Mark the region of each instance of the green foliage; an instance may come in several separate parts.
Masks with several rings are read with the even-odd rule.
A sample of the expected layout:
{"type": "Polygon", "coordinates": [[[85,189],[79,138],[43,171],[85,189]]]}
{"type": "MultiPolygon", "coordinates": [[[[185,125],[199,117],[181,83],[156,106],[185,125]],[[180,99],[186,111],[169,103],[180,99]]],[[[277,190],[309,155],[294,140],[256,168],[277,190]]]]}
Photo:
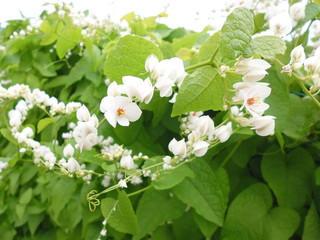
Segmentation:
{"type": "Polygon", "coordinates": [[[146,75],[145,62],[147,58],[150,54],[154,54],[156,56],[160,59],[162,59],[162,54],[159,48],[151,42],[146,40],[141,37],[129,35],[119,39],[114,49],[110,51],[106,60],[104,69],[106,74],[110,79],[112,81],[116,81],[121,84],[123,76],[134,76],[142,78],[146,75]]]}
{"type": "MultiPolygon", "coordinates": [[[[55,11],[42,13],[39,26],[30,28],[29,19],[10,21],[0,34],[0,62],[1,79],[12,79],[11,85],[0,84],[0,239],[8,240],[15,239],[104,239],[101,230],[107,230],[107,239],[175,239],[260,240],[320,239],[320,160],[320,126],[319,93],[309,91],[317,75],[312,76],[302,68],[288,73],[281,68],[290,62],[290,51],[301,43],[309,57],[313,54],[312,40],[312,29],[308,24],[320,18],[320,1],[312,1],[306,5],[304,19],[300,19],[289,35],[283,38],[272,36],[256,36],[268,28],[267,13],[256,13],[256,9],[237,8],[230,13],[221,30],[206,28],[199,33],[182,28],[173,29],[159,22],[157,18],[166,17],[166,13],[144,18],[131,12],[121,19],[128,23],[128,28],[109,22],[98,25],[81,26],[73,19],[70,8],[54,4],[55,11]],[[183,60],[187,76],[171,90],[177,94],[175,103],[168,102],[172,97],[162,97],[156,89],[150,103],[138,103],[143,113],[139,120],[130,123],[129,127],[119,126],[114,128],[104,120],[99,110],[101,99],[106,96],[108,81],[122,84],[122,76],[134,76],[144,79],[149,77],[153,85],[157,82],[156,78],[144,68],[149,54],[154,54],[159,60],[177,57],[183,60]],[[77,145],[74,138],[63,138],[61,133],[71,133],[69,123],[78,121],[75,114],[55,114],[36,104],[28,113],[17,130],[10,125],[9,113],[22,98],[13,97],[8,101],[2,98],[2,89],[16,84],[27,84],[32,90],[38,88],[66,103],[74,101],[83,103],[99,120],[98,134],[108,141],[112,138],[115,144],[112,149],[104,143],[96,144],[92,150],[76,149],[72,157],[85,166],[84,172],[69,172],[67,167],[61,168],[56,162],[67,163],[71,157],[63,155],[66,144],[77,145]],[[264,138],[256,135],[250,125],[245,128],[247,118],[242,122],[237,119],[251,114],[245,111],[247,102],[236,103],[245,115],[232,114],[230,107],[235,104],[233,84],[241,82],[243,75],[237,73],[237,64],[242,57],[267,60],[271,65],[266,76],[261,81],[269,84],[271,95],[264,101],[270,106],[264,115],[275,116],[275,134],[264,138]],[[216,128],[232,121],[233,133],[229,140],[222,144],[213,134],[210,148],[204,157],[197,157],[189,152],[180,158],[172,157],[176,162],[164,165],[164,157],[170,155],[168,144],[173,138],[186,140],[188,149],[194,151],[188,132],[192,127],[186,125],[187,113],[202,111],[213,120],[216,128]],[[49,146],[56,159],[54,166],[47,166],[16,136],[26,127],[30,127],[35,133],[29,140],[39,141],[44,149],[49,146]],[[126,155],[135,155],[134,161],[136,169],[121,168],[121,150],[126,155]],[[128,187],[119,190],[119,179],[127,180],[128,187]],[[105,218],[106,225],[101,224],[105,218]]],[[[210,141],[203,136],[197,140],[210,141]]],[[[291,5],[297,1],[289,1],[291,5]]]]}
{"type": "Polygon", "coordinates": [[[230,59],[234,59],[243,54],[246,56],[251,53],[246,51],[248,46],[249,46],[254,29],[254,22],[253,15],[248,9],[244,8],[238,8],[233,11],[228,17],[226,21],[221,30],[221,50],[222,56],[230,59]]]}

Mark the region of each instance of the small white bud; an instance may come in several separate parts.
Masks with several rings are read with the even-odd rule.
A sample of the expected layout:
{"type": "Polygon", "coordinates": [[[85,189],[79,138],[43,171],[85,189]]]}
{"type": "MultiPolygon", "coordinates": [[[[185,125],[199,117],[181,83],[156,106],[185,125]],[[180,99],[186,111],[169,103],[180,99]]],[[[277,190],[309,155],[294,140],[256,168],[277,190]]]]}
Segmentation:
{"type": "Polygon", "coordinates": [[[63,153],[63,155],[67,158],[72,157],[74,153],[74,149],[71,144],[69,144],[64,148],[63,153]]]}
{"type": "Polygon", "coordinates": [[[129,155],[130,156],[125,156],[121,158],[120,162],[120,166],[121,168],[125,168],[129,170],[134,168],[134,162],[131,156],[129,155]]]}
{"type": "Polygon", "coordinates": [[[127,188],[126,180],[122,179],[118,182],[118,186],[121,188],[127,188]]]}
{"type": "Polygon", "coordinates": [[[90,119],[90,113],[86,106],[84,105],[83,105],[77,110],[76,115],[78,120],[81,121],[89,121],[90,119]]]}
{"type": "Polygon", "coordinates": [[[291,55],[291,59],[290,62],[292,66],[291,66],[293,70],[296,70],[301,68],[303,64],[306,59],[306,54],[305,56],[304,48],[300,45],[296,47],[291,51],[290,57],[291,55]]]}
{"type": "Polygon", "coordinates": [[[230,121],[229,123],[220,127],[216,130],[215,135],[216,139],[218,139],[221,143],[222,141],[222,143],[227,141],[231,135],[232,131],[232,124],[230,121]]]}
{"type": "Polygon", "coordinates": [[[199,141],[195,142],[193,146],[193,150],[194,154],[198,157],[204,156],[206,153],[210,144],[204,141],[199,141]]]}
{"type": "Polygon", "coordinates": [[[76,159],[72,158],[70,158],[67,163],[68,168],[67,166],[69,172],[71,173],[75,171],[81,170],[81,168],[79,164],[76,159]]]}
{"type": "Polygon", "coordinates": [[[187,150],[186,144],[184,139],[183,139],[179,141],[178,142],[175,138],[171,140],[168,146],[169,149],[175,156],[180,155],[184,156],[186,154],[187,150]]]}

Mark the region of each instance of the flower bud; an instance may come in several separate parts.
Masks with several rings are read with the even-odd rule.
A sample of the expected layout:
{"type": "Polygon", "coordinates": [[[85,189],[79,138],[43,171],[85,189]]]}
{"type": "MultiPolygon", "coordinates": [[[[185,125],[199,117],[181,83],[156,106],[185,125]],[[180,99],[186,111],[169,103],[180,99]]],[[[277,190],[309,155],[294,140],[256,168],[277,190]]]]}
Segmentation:
{"type": "Polygon", "coordinates": [[[22,134],[26,135],[25,136],[30,138],[31,137],[34,135],[34,132],[32,128],[28,127],[27,127],[23,129],[22,134]]]}
{"type": "Polygon", "coordinates": [[[120,96],[122,92],[121,86],[119,86],[115,81],[111,83],[108,87],[107,92],[107,96],[111,96],[113,97],[117,96],[120,96]]]}
{"type": "Polygon", "coordinates": [[[163,160],[165,163],[166,164],[170,165],[172,160],[173,159],[169,156],[165,156],[163,159],[163,160]]]}
{"type": "Polygon", "coordinates": [[[307,72],[312,73],[316,73],[320,71],[320,66],[319,57],[315,56],[314,56],[307,58],[304,62],[304,68],[307,72]]]}
{"type": "Polygon", "coordinates": [[[215,135],[216,139],[218,139],[221,143],[222,141],[222,143],[227,141],[231,135],[232,131],[232,125],[230,121],[229,123],[220,127],[216,130],[215,135]]]}
{"type": "Polygon", "coordinates": [[[171,140],[168,146],[169,149],[175,156],[180,155],[184,156],[185,155],[187,151],[187,147],[184,139],[183,139],[179,141],[178,142],[175,138],[171,140]]]}
{"type": "Polygon", "coordinates": [[[290,7],[289,14],[290,12],[290,16],[295,22],[296,20],[296,22],[305,17],[305,4],[302,2],[298,2],[294,4],[290,7]]]}
{"type": "Polygon", "coordinates": [[[198,120],[198,125],[196,129],[197,130],[199,131],[202,136],[207,135],[209,136],[213,135],[214,131],[214,123],[212,119],[208,116],[200,116],[198,120]]]}
{"type": "Polygon", "coordinates": [[[272,32],[277,36],[282,36],[286,35],[291,32],[292,28],[291,18],[290,18],[289,14],[285,13],[280,13],[270,19],[269,26],[272,32]]]}
{"type": "Polygon", "coordinates": [[[120,162],[120,166],[121,168],[125,168],[129,170],[134,168],[134,162],[131,156],[129,155],[127,156],[125,156],[121,158],[120,162]]]}
{"type": "Polygon", "coordinates": [[[304,48],[300,45],[296,47],[291,51],[290,57],[291,55],[291,59],[290,62],[292,66],[290,67],[294,70],[300,69],[301,68],[303,64],[306,59],[306,54],[305,56],[304,48]]]}
{"type": "Polygon", "coordinates": [[[77,110],[76,115],[78,120],[81,121],[89,121],[90,119],[90,115],[89,111],[85,105],[83,105],[77,110]]]}
{"type": "Polygon", "coordinates": [[[275,117],[273,116],[257,116],[252,118],[251,117],[250,121],[253,126],[252,130],[253,129],[254,129],[257,135],[262,136],[274,135],[275,123],[275,117]]]}
{"type": "Polygon", "coordinates": [[[193,148],[193,153],[198,157],[204,156],[206,153],[210,144],[204,141],[198,141],[194,143],[193,148]]]}
{"type": "Polygon", "coordinates": [[[118,186],[121,188],[127,188],[126,180],[122,179],[118,182],[118,186]]]}
{"type": "Polygon", "coordinates": [[[68,171],[71,173],[75,171],[81,170],[81,168],[78,162],[74,158],[70,158],[68,161],[67,166],[68,164],[68,171]]]}
{"type": "Polygon", "coordinates": [[[63,155],[67,158],[72,157],[74,153],[74,149],[71,144],[69,144],[64,148],[63,153],[63,155]]]}
{"type": "Polygon", "coordinates": [[[145,67],[146,71],[152,73],[156,72],[159,64],[159,60],[158,59],[155,55],[152,54],[148,56],[145,63],[145,67]]]}

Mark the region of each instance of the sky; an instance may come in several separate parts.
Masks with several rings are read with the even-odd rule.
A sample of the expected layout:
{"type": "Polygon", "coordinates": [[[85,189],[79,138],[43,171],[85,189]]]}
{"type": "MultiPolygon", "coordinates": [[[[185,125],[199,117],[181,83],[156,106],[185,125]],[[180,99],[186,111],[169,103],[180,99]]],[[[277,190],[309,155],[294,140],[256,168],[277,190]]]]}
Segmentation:
{"type": "MultiPolygon", "coordinates": [[[[101,19],[110,17],[112,20],[117,21],[124,15],[133,11],[137,14],[143,17],[147,17],[156,15],[166,10],[169,17],[161,20],[161,22],[173,27],[184,27],[198,31],[201,31],[206,25],[213,24],[216,20],[213,10],[219,11],[222,7],[223,1],[217,0],[199,0],[195,1],[179,0],[72,0],[74,1],[67,0],[63,2],[70,3],[71,1],[75,9],[80,11],[89,10],[89,13],[94,15],[101,19]]],[[[44,9],[50,9],[50,6],[44,6],[45,3],[62,3],[62,0],[8,0],[0,9],[0,20],[1,26],[5,26],[6,20],[20,19],[22,14],[27,17],[37,18],[44,9]]]]}

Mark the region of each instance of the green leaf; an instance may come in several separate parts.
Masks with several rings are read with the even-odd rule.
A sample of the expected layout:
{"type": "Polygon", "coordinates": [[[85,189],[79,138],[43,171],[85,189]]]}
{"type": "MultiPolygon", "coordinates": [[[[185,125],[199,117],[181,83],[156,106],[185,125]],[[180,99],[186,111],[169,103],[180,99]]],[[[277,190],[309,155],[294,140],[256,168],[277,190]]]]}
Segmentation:
{"type": "Polygon", "coordinates": [[[154,95],[150,103],[148,104],[140,104],[140,108],[143,110],[148,110],[153,112],[152,125],[153,127],[157,126],[162,119],[164,115],[167,111],[169,104],[168,99],[166,98],[160,97],[159,92],[157,91],[155,91],[154,95]]]}
{"type": "Polygon", "coordinates": [[[315,182],[318,187],[320,184],[320,167],[318,167],[315,172],[315,182]]]}
{"type": "Polygon", "coordinates": [[[175,239],[179,240],[192,239],[201,239],[202,237],[201,231],[199,229],[194,220],[193,216],[192,211],[186,211],[182,216],[173,222],[173,230],[175,237],[175,239]]]}
{"type": "Polygon", "coordinates": [[[197,213],[206,219],[222,227],[224,220],[224,215],[227,208],[228,197],[229,191],[229,184],[228,177],[224,169],[212,170],[210,166],[200,158],[190,163],[189,167],[192,169],[195,174],[195,178],[187,178],[177,186],[173,188],[173,191],[178,198],[182,201],[194,208],[197,213]]]}
{"type": "Polygon", "coordinates": [[[208,40],[201,45],[199,52],[199,60],[200,62],[208,60],[210,60],[215,52],[216,52],[219,46],[220,46],[221,34],[220,32],[217,32],[211,36],[208,40]]]}
{"type": "Polygon", "coordinates": [[[267,59],[274,59],[278,53],[279,54],[283,55],[285,53],[286,47],[285,41],[278,37],[274,36],[260,36],[262,37],[257,37],[253,39],[252,40],[249,47],[251,48],[254,54],[258,54],[264,58],[267,59]]]}
{"type": "Polygon", "coordinates": [[[61,211],[70,200],[73,195],[75,190],[77,186],[76,182],[72,179],[66,177],[62,178],[57,178],[51,177],[50,179],[50,183],[48,187],[48,191],[50,192],[50,202],[49,211],[53,213],[52,217],[53,216],[56,221],[61,211]]]}
{"type": "Polygon", "coordinates": [[[302,240],[316,240],[320,239],[320,219],[319,214],[317,210],[316,205],[312,202],[311,206],[308,212],[304,223],[304,227],[303,231],[302,240]]]}
{"type": "Polygon", "coordinates": [[[19,203],[25,205],[26,205],[31,201],[33,193],[32,188],[28,188],[21,196],[19,200],[19,203]]]}
{"type": "Polygon", "coordinates": [[[293,94],[290,94],[290,107],[285,129],[283,129],[283,133],[290,137],[297,139],[300,139],[309,135],[312,127],[320,118],[319,113],[319,109],[314,103],[311,99],[306,98],[302,98],[293,94]]]}
{"type": "Polygon", "coordinates": [[[282,132],[283,130],[287,128],[287,124],[289,116],[290,106],[290,99],[289,90],[287,84],[279,77],[275,71],[271,70],[270,70],[268,75],[264,78],[264,81],[270,83],[270,86],[272,90],[271,95],[267,98],[265,102],[270,105],[270,108],[266,111],[265,115],[271,115],[276,117],[276,129],[282,132]]]}
{"type": "Polygon", "coordinates": [[[272,205],[272,196],[266,185],[258,183],[251,186],[240,193],[230,205],[224,226],[221,233],[221,239],[232,240],[246,240],[250,239],[271,240],[288,240],[294,233],[299,225],[299,215],[291,209],[280,207],[271,209],[272,205]]]}
{"type": "Polygon", "coordinates": [[[16,213],[19,219],[21,220],[23,217],[25,213],[26,205],[18,204],[17,204],[15,209],[16,211],[16,213]]]}
{"type": "Polygon", "coordinates": [[[43,220],[45,216],[45,214],[36,214],[38,215],[33,215],[28,218],[28,224],[32,237],[43,220]]]}
{"type": "Polygon", "coordinates": [[[139,202],[136,213],[137,213],[138,225],[138,234],[132,239],[140,239],[149,233],[153,231],[160,225],[167,221],[176,219],[180,217],[183,213],[186,206],[180,202],[176,197],[170,196],[170,193],[167,191],[158,191],[151,189],[144,193],[142,197],[139,202]]]}
{"type": "Polygon", "coordinates": [[[13,137],[10,130],[6,128],[2,128],[0,131],[4,138],[5,138],[10,142],[16,145],[18,145],[18,144],[17,140],[13,137]]]}
{"type": "Polygon", "coordinates": [[[120,191],[118,196],[118,200],[110,198],[106,198],[102,200],[101,205],[101,210],[104,217],[110,225],[112,227],[118,231],[126,233],[135,234],[137,233],[138,226],[137,225],[137,219],[132,207],[131,203],[129,199],[124,191],[120,191]]]}
{"type": "Polygon", "coordinates": [[[40,120],[37,125],[37,132],[39,133],[43,130],[49,125],[53,123],[55,123],[55,119],[50,117],[51,118],[45,118],[40,120]]]}
{"type": "Polygon", "coordinates": [[[172,116],[176,116],[187,112],[194,111],[204,111],[212,109],[215,110],[223,110],[224,100],[230,93],[227,89],[229,86],[231,89],[230,79],[233,78],[228,75],[224,78],[217,74],[217,70],[209,66],[205,66],[198,69],[191,74],[187,76],[184,80],[177,96],[176,102],[173,107],[172,116]]]}
{"type": "Polygon", "coordinates": [[[52,60],[49,55],[41,52],[37,52],[35,53],[34,54],[32,64],[34,68],[35,68],[39,71],[42,76],[48,77],[52,77],[57,75],[57,74],[52,63],[52,60]]]}
{"type": "Polygon", "coordinates": [[[156,55],[161,61],[162,57],[162,54],[159,48],[151,42],[140,37],[127,35],[126,37],[120,38],[115,47],[108,55],[106,60],[104,69],[105,73],[110,79],[112,81],[117,81],[118,83],[122,83],[122,76],[134,76],[142,78],[146,77],[145,62],[149,55],[152,54],[156,55]]]}
{"type": "Polygon", "coordinates": [[[171,188],[175,186],[185,179],[187,177],[194,177],[194,174],[190,168],[186,165],[182,165],[182,166],[172,169],[163,171],[156,179],[156,180],[151,182],[155,189],[162,190],[171,188]]]}
{"type": "Polygon", "coordinates": [[[141,118],[137,121],[132,123],[128,126],[123,126],[119,125],[115,128],[113,128],[113,130],[121,142],[122,143],[126,144],[130,144],[134,142],[138,136],[142,127],[143,119],[144,118],[141,118]]]}
{"type": "Polygon", "coordinates": [[[230,59],[234,59],[241,55],[246,55],[246,51],[251,40],[252,35],[254,30],[254,23],[253,14],[248,9],[244,8],[237,8],[228,16],[226,21],[222,28],[221,33],[221,54],[222,56],[230,59]]]}
{"type": "Polygon", "coordinates": [[[279,153],[272,155],[264,155],[262,162],[262,175],[276,196],[277,199],[280,206],[295,208],[302,207],[309,199],[311,195],[311,188],[313,180],[314,164],[312,157],[307,151],[301,148],[298,148],[286,155],[279,153]]]}
{"type": "Polygon", "coordinates": [[[199,215],[194,211],[193,212],[193,217],[196,223],[205,237],[209,239],[211,239],[211,238],[213,234],[218,228],[218,226],[216,224],[209,221],[199,215]]]}

